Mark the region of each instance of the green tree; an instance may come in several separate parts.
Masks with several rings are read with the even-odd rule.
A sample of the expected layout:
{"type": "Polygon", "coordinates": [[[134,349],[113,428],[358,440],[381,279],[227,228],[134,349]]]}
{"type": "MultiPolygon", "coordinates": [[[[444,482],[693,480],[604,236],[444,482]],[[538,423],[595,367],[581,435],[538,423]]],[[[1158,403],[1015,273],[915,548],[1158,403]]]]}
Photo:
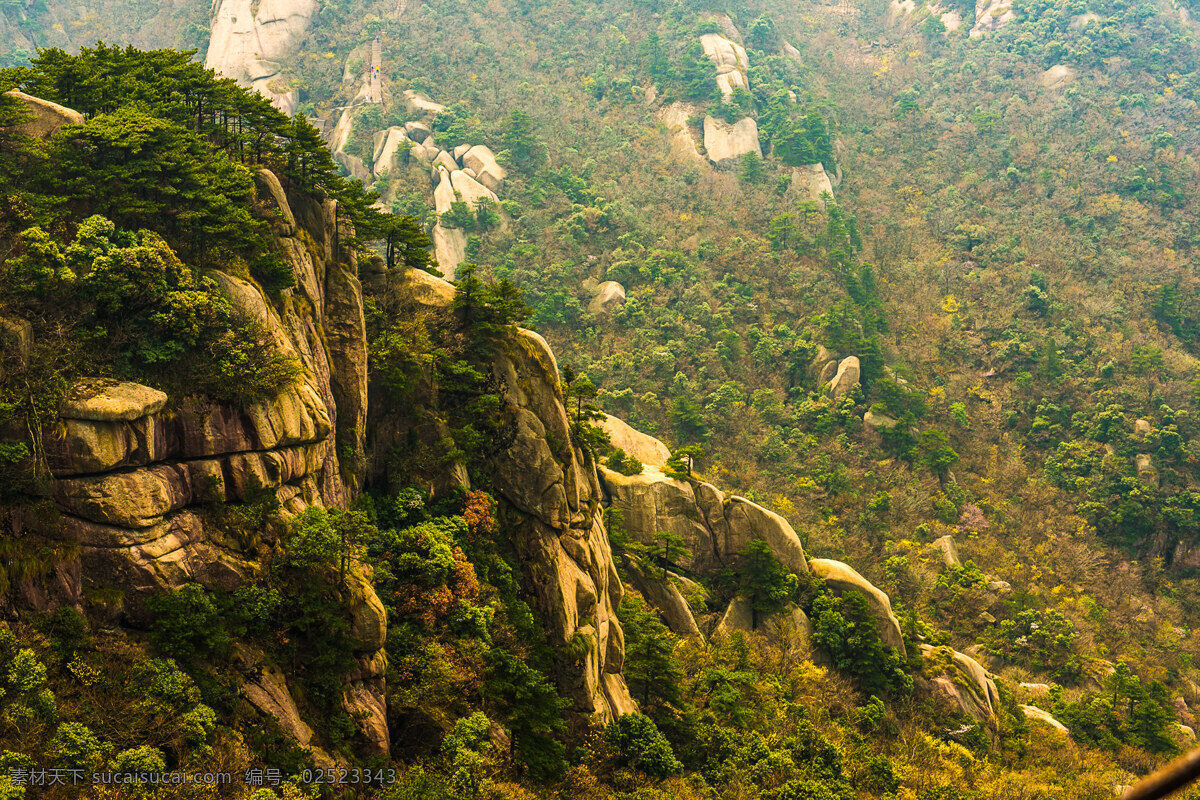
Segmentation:
{"type": "Polygon", "coordinates": [[[770,547],[765,541],[757,539],[750,542],[739,554],[743,562],[739,572],[738,594],[750,601],[752,612],[752,628],[756,630],[763,617],[780,610],[785,605],[798,599],[800,585],[799,579],[776,559],[770,547]]]}

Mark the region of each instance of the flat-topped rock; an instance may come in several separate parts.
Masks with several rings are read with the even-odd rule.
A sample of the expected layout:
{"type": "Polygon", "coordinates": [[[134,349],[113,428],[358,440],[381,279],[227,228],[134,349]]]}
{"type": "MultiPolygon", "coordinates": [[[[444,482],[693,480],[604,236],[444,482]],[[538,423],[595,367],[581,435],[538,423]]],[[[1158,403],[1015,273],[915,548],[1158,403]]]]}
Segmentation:
{"type": "Polygon", "coordinates": [[[76,385],[61,402],[59,411],[61,418],[102,422],[132,421],[157,413],[167,402],[167,395],[161,391],[132,382],[98,381],[87,381],[76,385]]]}

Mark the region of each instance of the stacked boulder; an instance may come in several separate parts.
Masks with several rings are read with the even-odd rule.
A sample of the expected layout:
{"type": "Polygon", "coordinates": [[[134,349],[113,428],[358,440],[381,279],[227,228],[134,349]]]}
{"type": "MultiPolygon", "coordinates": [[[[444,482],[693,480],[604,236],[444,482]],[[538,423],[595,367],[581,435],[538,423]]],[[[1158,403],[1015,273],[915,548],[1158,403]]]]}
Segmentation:
{"type": "MultiPolygon", "coordinates": [[[[759,142],[757,123],[752,117],[745,117],[731,124],[720,118],[709,115],[704,119],[704,144],[709,160],[716,164],[733,159],[737,159],[748,153],[762,154],[759,142]]],[[[748,58],[745,50],[742,46],[719,34],[711,33],[701,36],[700,41],[706,56],[716,65],[718,73],[717,80],[724,100],[730,100],[736,88],[749,90],[748,73],[748,58]]]]}

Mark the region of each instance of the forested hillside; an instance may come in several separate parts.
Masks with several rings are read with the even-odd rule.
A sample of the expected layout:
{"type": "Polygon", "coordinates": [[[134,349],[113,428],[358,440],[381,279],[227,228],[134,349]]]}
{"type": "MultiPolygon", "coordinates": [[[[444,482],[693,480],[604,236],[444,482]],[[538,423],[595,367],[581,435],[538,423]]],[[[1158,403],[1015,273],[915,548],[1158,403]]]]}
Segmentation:
{"type": "MultiPolygon", "coordinates": [[[[0,0],[1,89],[0,154],[1,534],[0,769],[232,770],[240,779],[221,790],[157,788],[156,797],[611,798],[850,799],[1108,798],[1195,741],[1193,709],[1200,699],[1200,282],[1197,278],[1200,32],[1185,4],[1142,0],[946,3],[489,0],[305,0],[66,4],[0,0]],[[375,770],[372,787],[313,786],[313,769],[375,770]],[[287,786],[245,786],[245,769],[273,769],[287,786]],[[206,71],[205,60],[268,96],[206,71]]],[[[0,797],[134,797],[127,789],[37,789],[0,777],[0,797]]]]}

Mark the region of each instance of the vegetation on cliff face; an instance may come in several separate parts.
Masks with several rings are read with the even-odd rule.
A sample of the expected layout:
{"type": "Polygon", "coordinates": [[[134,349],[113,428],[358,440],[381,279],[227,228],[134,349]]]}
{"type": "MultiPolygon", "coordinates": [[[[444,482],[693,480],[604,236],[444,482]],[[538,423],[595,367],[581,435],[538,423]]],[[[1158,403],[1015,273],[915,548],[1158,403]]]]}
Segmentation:
{"type": "MultiPolygon", "coordinates": [[[[489,141],[509,171],[501,207],[447,215],[469,234],[455,302],[410,314],[386,290],[365,291],[371,385],[414,416],[373,462],[364,495],[348,510],[311,509],[292,520],[268,499],[212,507],[216,524],[262,558],[260,574],[232,593],[189,585],[148,602],[132,642],[106,633],[114,619],[27,615],[0,631],[0,770],[45,765],[154,769],[261,763],[293,777],[325,756],[398,771],[386,798],[975,798],[1101,798],[1189,743],[1179,728],[1200,698],[1197,368],[1196,157],[1197,48],[1189,18],[1146,2],[1015,3],[1015,20],[980,39],[951,31],[925,6],[908,16],[877,2],[853,6],[612,0],[593,5],[524,0],[481,12],[466,0],[325,2],[308,46],[283,67],[307,115],[324,116],[346,99],[342,69],[353,50],[380,35],[393,103],[359,115],[348,149],[369,160],[373,132],[407,120],[399,92],[413,87],[450,107],[433,122],[439,143],[489,141]],[[845,560],[891,595],[909,656],[882,642],[867,596],[791,573],[762,548],[746,550],[740,568],[701,580],[680,567],[691,555],[666,531],[639,545],[608,515],[617,562],[673,585],[707,634],[734,600],[750,604],[750,632],[704,641],[670,632],[650,598],[631,590],[619,610],[625,641],[623,674],[640,709],[591,734],[569,728],[558,673],[590,652],[587,635],[553,648],[538,613],[511,512],[488,477],[495,455],[512,445],[517,426],[496,361],[516,321],[537,327],[557,348],[571,441],[546,441],[553,454],[573,447],[631,479],[654,472],[591,427],[596,405],[677,446],[665,474],[693,484],[702,477],[787,516],[812,554],[845,560]],[[344,709],[340,691],[355,668],[354,568],[366,563],[386,612],[388,753],[366,753],[358,719],[344,709]],[[674,154],[658,114],[677,100],[690,116],[756,117],[762,152],[724,170],[674,154]],[[314,736],[303,745],[238,698],[247,647],[280,665],[314,736]],[[928,685],[955,673],[944,646],[974,652],[999,678],[992,716],[984,721],[934,699],[928,685]],[[722,99],[700,35],[739,37],[749,53],[749,87],[722,99]],[[798,166],[818,164],[841,179],[832,196],[811,197],[798,166]],[[627,294],[615,311],[590,308],[592,285],[618,280],[627,294]],[[827,364],[854,356],[859,378],[831,392],[827,364]],[[807,614],[811,637],[776,623],[795,608],[807,614]],[[461,467],[474,490],[446,492],[441,478],[461,467]],[[1032,705],[1067,726],[1069,740],[1030,717],[1032,705]],[[273,549],[255,540],[266,529],[281,532],[273,549]],[[943,557],[947,534],[967,558],[943,557]]],[[[78,376],[114,377],[226,402],[266,398],[297,375],[251,320],[236,317],[207,269],[249,278],[281,298],[296,280],[272,240],[272,212],[255,204],[255,170],[269,167],[294,191],[335,199],[356,231],[346,249],[381,248],[388,268],[427,266],[428,168],[410,162],[377,186],[408,219],[375,212],[376,193],[338,175],[316,129],[197,67],[191,54],[94,46],[73,57],[54,49],[0,75],[0,89],[19,88],[87,115],[43,144],[4,136],[20,106],[0,96],[0,318],[30,321],[32,348],[6,348],[0,399],[1,461],[21,466],[37,455],[36,430],[78,376]]],[[[57,543],[0,537],[4,584],[43,578],[68,552],[57,543]]],[[[7,500],[36,488],[6,481],[7,500]]],[[[52,2],[22,10],[31,26],[52,2]]]]}

